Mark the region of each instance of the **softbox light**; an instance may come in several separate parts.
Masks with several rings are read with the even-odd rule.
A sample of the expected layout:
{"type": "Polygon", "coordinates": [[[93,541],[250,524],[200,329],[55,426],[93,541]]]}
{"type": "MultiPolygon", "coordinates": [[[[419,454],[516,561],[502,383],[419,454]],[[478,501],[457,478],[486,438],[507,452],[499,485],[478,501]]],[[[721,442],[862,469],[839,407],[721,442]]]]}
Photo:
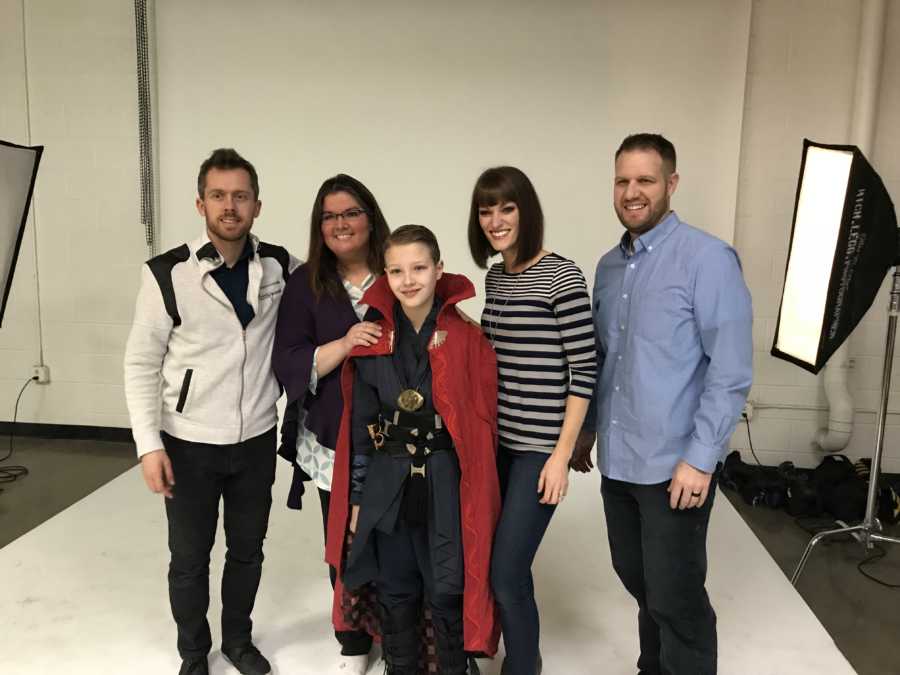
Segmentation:
{"type": "Polygon", "coordinates": [[[26,223],[43,146],[27,147],[0,140],[0,288],[2,288],[2,302],[0,302],[0,326],[4,316],[26,223]]]}
{"type": "Polygon", "coordinates": [[[898,251],[897,221],[893,204],[880,178],[857,147],[850,145],[824,145],[805,140],[796,198],[784,288],[771,355],[791,362],[813,373],[818,373],[858,324],[874,300],[888,270],[897,263],[898,251]]]}

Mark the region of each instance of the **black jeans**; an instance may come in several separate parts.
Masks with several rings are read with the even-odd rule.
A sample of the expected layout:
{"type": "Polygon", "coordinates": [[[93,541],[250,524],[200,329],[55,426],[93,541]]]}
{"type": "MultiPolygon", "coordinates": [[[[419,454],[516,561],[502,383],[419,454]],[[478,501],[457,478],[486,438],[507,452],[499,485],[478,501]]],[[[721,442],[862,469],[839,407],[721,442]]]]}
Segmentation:
{"type": "Polygon", "coordinates": [[[648,675],[715,675],[717,667],[716,617],[705,588],[707,565],[706,535],[718,477],[713,477],[707,500],[701,508],[674,510],[669,507],[668,482],[651,485],[641,485],[604,478],[601,486],[613,567],[627,590],[637,600],[640,645],[639,670],[648,675]]]}
{"type": "Polygon", "coordinates": [[[185,441],[163,433],[164,446],[172,462],[175,480],[172,499],[165,500],[168,523],[168,539],[171,556],[168,578],[171,608],[178,628],[178,650],[183,659],[205,656],[211,648],[210,628],[206,617],[209,601],[209,559],[216,532],[220,497],[224,504],[224,527],[227,549],[222,582],[222,648],[230,648],[250,644],[252,627],[251,615],[261,575],[263,556],[262,548],[267,529],[275,471],[276,432],[275,427],[261,435],[234,445],[214,445],[185,441]]]}
{"type": "Polygon", "coordinates": [[[499,610],[506,656],[505,667],[509,675],[534,675],[539,649],[539,615],[534,596],[534,587],[531,569],[533,561],[556,507],[539,503],[537,486],[540,474],[549,455],[537,452],[516,452],[501,447],[498,452],[498,470],[502,500],[502,511],[495,535],[491,565],[491,584],[499,610]]]}
{"type": "MultiPolygon", "coordinates": [[[[342,648],[341,654],[347,656],[356,656],[368,654],[372,647],[373,637],[363,630],[356,631],[335,631],[335,636],[342,648]]],[[[324,531],[327,540],[328,518],[331,492],[318,488],[324,531]]],[[[336,582],[336,569],[329,564],[329,572],[332,589],[336,582]]]]}

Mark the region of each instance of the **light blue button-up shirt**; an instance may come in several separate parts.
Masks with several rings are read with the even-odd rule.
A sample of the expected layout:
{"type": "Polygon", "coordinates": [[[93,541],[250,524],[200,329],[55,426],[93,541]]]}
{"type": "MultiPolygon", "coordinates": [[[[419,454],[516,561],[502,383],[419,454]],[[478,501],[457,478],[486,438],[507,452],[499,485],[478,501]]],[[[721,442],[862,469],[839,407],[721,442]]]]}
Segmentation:
{"type": "Polygon", "coordinates": [[[605,477],[641,484],[654,484],[669,480],[677,463],[682,460],[699,469],[711,473],[724,455],[752,382],[752,315],[751,300],[735,250],[722,241],[683,222],[672,211],[656,226],[633,242],[633,253],[628,247],[630,236],[626,231],[621,243],[601,258],[597,266],[592,304],[598,351],[602,365],[588,419],[594,419],[598,436],[598,467],[605,477]]]}

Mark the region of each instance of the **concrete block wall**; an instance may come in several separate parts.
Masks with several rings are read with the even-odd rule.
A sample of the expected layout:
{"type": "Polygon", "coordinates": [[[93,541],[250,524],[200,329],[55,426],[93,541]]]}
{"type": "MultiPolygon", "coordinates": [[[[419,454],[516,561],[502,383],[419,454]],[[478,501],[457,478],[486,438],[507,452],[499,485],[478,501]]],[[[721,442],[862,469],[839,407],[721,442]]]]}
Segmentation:
{"type": "MultiPolygon", "coordinates": [[[[32,385],[23,397],[18,418],[24,421],[128,427],[122,391],[122,355],[132,313],[140,263],[146,256],[139,220],[134,25],[131,4],[105,0],[74,3],[34,0],[17,0],[0,0],[0,138],[25,143],[29,118],[25,97],[26,38],[32,141],[47,145],[35,203],[38,273],[34,264],[33,226],[26,234],[7,317],[0,332],[0,419],[10,419],[15,395],[41,354],[50,367],[52,383],[44,388],[32,385]],[[42,340],[38,328],[38,287],[40,298],[42,340]]],[[[850,122],[860,11],[857,0],[754,0],[743,124],[735,238],[755,304],[755,384],[751,396],[763,406],[750,426],[758,456],[767,464],[789,459],[801,465],[815,465],[822,456],[812,443],[816,430],[825,423],[820,379],[769,356],[784,271],[802,138],[846,142],[850,122]]],[[[877,404],[885,323],[885,292],[853,337],[851,386],[859,412],[848,452],[855,457],[870,453],[877,404]]],[[[900,193],[900,40],[900,5],[889,3],[878,127],[872,158],[894,196],[900,193]]],[[[889,417],[887,468],[900,471],[900,414],[889,417]]],[[[732,439],[733,447],[748,448],[747,430],[742,424],[732,439]]],[[[896,364],[895,382],[900,390],[900,363],[896,364]]],[[[900,411],[900,398],[891,407],[900,411]]]]}
{"type": "MultiPolygon", "coordinates": [[[[790,460],[803,467],[817,464],[824,455],[813,442],[817,429],[826,425],[825,398],[819,378],[770,356],[783,281],[803,138],[834,143],[849,143],[861,3],[841,0],[800,0],[788,3],[771,0],[755,0],[752,14],[735,241],[754,300],[754,384],[750,398],[760,404],[751,425],[752,442],[762,463],[771,464],[790,460]]],[[[857,410],[852,438],[845,453],[854,458],[873,455],[875,413],[880,395],[886,321],[887,281],[868,315],[851,338],[850,390],[857,410]]],[[[900,48],[892,38],[900,32],[900,5],[888,2],[885,57],[876,138],[869,156],[895,196],[900,194],[898,150],[900,143],[897,106],[900,101],[900,48]]],[[[889,416],[886,437],[885,468],[900,471],[900,413],[889,416]]],[[[741,422],[732,440],[732,448],[748,449],[749,441],[746,426],[741,422]]],[[[895,361],[892,410],[900,410],[900,361],[895,361]]]]}
{"type": "MultiPolygon", "coordinates": [[[[20,251],[6,312],[0,332],[0,419],[11,419],[17,394],[30,375],[32,366],[39,357],[39,330],[37,308],[37,289],[34,259],[34,231],[32,218],[27,227],[20,251]]],[[[28,119],[26,97],[25,59],[22,6],[21,0],[0,0],[0,25],[3,31],[0,44],[0,139],[24,145],[28,143],[28,119]]],[[[42,396],[32,384],[19,410],[26,415],[25,409],[42,396]]]]}
{"type": "Polygon", "coordinates": [[[11,419],[14,397],[40,355],[37,333],[37,290],[39,286],[44,361],[50,368],[50,385],[31,385],[22,397],[18,417],[20,421],[123,427],[129,426],[122,389],[122,357],[137,288],[139,263],[147,257],[139,218],[137,112],[133,4],[107,0],[67,3],[50,0],[26,0],[24,22],[20,0],[0,1],[0,23],[2,27],[0,80],[5,86],[0,105],[0,137],[25,143],[27,114],[24,98],[26,44],[32,142],[46,146],[37,185],[33,216],[12,293],[12,306],[0,334],[0,418],[11,419]],[[36,231],[39,284],[35,283],[33,235],[36,231]]]}

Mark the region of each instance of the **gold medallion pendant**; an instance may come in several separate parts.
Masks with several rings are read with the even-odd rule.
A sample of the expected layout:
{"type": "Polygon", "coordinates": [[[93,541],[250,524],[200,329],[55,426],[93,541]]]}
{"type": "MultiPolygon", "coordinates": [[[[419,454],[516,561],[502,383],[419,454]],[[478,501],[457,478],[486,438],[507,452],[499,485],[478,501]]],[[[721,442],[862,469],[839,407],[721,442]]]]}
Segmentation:
{"type": "Polygon", "coordinates": [[[423,406],[425,399],[419,392],[413,389],[404,389],[399,395],[397,399],[397,404],[400,409],[406,412],[414,412],[418,410],[423,406]]]}

